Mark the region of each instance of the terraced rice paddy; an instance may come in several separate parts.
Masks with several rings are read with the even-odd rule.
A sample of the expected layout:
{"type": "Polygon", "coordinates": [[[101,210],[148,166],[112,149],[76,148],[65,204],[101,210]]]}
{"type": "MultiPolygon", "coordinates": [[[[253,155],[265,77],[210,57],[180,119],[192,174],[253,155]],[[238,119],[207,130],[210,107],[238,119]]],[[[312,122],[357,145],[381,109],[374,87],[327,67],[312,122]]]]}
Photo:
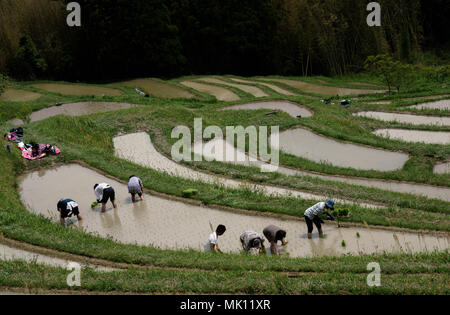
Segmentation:
{"type": "Polygon", "coordinates": [[[262,85],[267,87],[271,89],[280,94],[290,96],[297,95],[297,94],[288,90],[282,88],[274,84],[257,81],[253,81],[244,79],[234,78],[229,78],[232,80],[237,82],[251,84],[262,85]]]}
{"type": "Polygon", "coordinates": [[[202,78],[199,80],[209,83],[213,83],[231,86],[250,94],[255,97],[262,97],[269,96],[269,95],[259,88],[254,86],[242,84],[236,84],[225,81],[220,79],[208,77],[204,77],[206,78],[202,78]]]}
{"type": "Polygon", "coordinates": [[[0,101],[19,102],[26,102],[35,100],[41,97],[42,95],[38,93],[33,92],[26,90],[17,89],[11,88],[7,88],[0,96],[0,101]]]}
{"type": "MultiPolygon", "coordinates": [[[[328,163],[335,166],[353,168],[357,169],[387,171],[394,170],[402,168],[405,163],[409,158],[407,154],[396,152],[392,152],[349,143],[339,142],[316,134],[308,130],[300,128],[287,130],[279,133],[280,150],[284,152],[320,163],[328,163]]],[[[276,137],[276,134],[271,134],[271,140],[276,137]]]]}
{"type": "Polygon", "coordinates": [[[259,80],[272,81],[281,83],[295,88],[301,91],[305,92],[318,94],[325,95],[338,95],[340,96],[354,94],[363,94],[382,93],[386,90],[361,89],[357,89],[343,88],[314,84],[302,81],[296,80],[287,79],[269,78],[258,78],[259,80]]]}
{"type": "Polygon", "coordinates": [[[95,86],[83,85],[71,84],[49,83],[39,83],[35,84],[31,84],[30,86],[36,88],[44,90],[50,92],[64,95],[83,96],[118,96],[124,93],[120,90],[111,88],[95,86]]]}
{"type": "MultiPolygon", "coordinates": [[[[118,136],[113,139],[115,150],[117,156],[145,167],[157,170],[174,176],[196,180],[217,185],[222,185],[226,187],[238,189],[247,188],[270,195],[279,195],[290,196],[314,200],[323,200],[325,196],[267,185],[261,185],[222,177],[200,172],[183,165],[177,163],[166,157],[157,151],[152,143],[149,135],[143,132],[118,136]]],[[[363,203],[362,205],[368,207],[377,207],[377,206],[363,203]]],[[[335,201],[351,203],[350,201],[337,199],[335,201]]]]}
{"type": "Polygon", "coordinates": [[[419,142],[435,144],[450,144],[450,133],[448,132],[427,131],[417,130],[390,129],[389,129],[380,129],[373,132],[375,134],[382,137],[410,142],[419,142]]]}
{"type": "Polygon", "coordinates": [[[307,118],[312,116],[312,112],[309,110],[294,103],[286,101],[262,101],[260,102],[256,102],[240,104],[235,105],[223,108],[220,110],[254,110],[263,109],[278,110],[283,111],[289,114],[290,116],[295,117],[307,118]]]}
{"type": "Polygon", "coordinates": [[[138,79],[122,82],[114,83],[114,85],[131,87],[133,88],[137,88],[144,91],[153,96],[161,98],[194,98],[197,96],[185,89],[179,87],[173,84],[166,82],[161,82],[156,80],[148,79],[138,79]]]}
{"type": "Polygon", "coordinates": [[[356,116],[391,122],[403,123],[415,125],[427,125],[446,126],[450,126],[450,118],[448,117],[423,116],[419,115],[407,114],[380,112],[366,111],[368,112],[361,112],[354,114],[356,116]]]}
{"type": "Polygon", "coordinates": [[[195,81],[182,81],[181,84],[199,91],[213,96],[218,100],[223,101],[233,101],[238,100],[241,98],[239,96],[230,90],[227,89],[222,87],[211,85],[205,84],[195,81]]]}
{"type": "MultiPolygon", "coordinates": [[[[36,111],[31,114],[31,122],[39,121],[58,115],[63,115],[78,116],[85,115],[102,112],[113,111],[117,110],[131,108],[137,105],[127,103],[109,102],[78,102],[76,103],[69,103],[57,106],[53,106],[49,107],[36,111]]],[[[15,119],[10,122],[16,125],[22,125],[23,121],[19,119],[15,119]]]]}
{"type": "Polygon", "coordinates": [[[236,213],[210,208],[191,205],[181,202],[145,194],[144,201],[135,203],[131,202],[126,185],[101,175],[92,170],[73,164],[31,173],[20,178],[20,189],[24,204],[34,213],[41,214],[52,220],[57,221],[55,205],[59,196],[64,196],[70,190],[72,198],[78,202],[84,219],[73,224],[73,228],[82,228],[85,232],[97,233],[103,237],[111,237],[120,242],[147,245],[168,249],[185,249],[190,248],[202,250],[210,231],[209,222],[215,223],[220,222],[228,227],[226,234],[219,240],[222,250],[229,252],[240,252],[239,234],[248,229],[259,231],[271,223],[284,228],[288,233],[289,244],[282,249],[283,254],[292,257],[300,257],[332,255],[392,252],[416,252],[446,249],[449,245],[447,237],[415,233],[396,232],[384,230],[346,227],[340,228],[333,224],[326,224],[324,229],[327,236],[324,240],[315,238],[311,241],[306,239],[306,225],[301,221],[293,219],[284,220],[246,214],[236,213]],[[94,196],[91,183],[106,182],[116,189],[118,209],[109,208],[105,213],[100,213],[98,208],[89,209],[94,196]],[[342,240],[346,241],[346,247],[338,246],[342,240]],[[61,178],[70,178],[70,181],[61,181],[61,178]]]}

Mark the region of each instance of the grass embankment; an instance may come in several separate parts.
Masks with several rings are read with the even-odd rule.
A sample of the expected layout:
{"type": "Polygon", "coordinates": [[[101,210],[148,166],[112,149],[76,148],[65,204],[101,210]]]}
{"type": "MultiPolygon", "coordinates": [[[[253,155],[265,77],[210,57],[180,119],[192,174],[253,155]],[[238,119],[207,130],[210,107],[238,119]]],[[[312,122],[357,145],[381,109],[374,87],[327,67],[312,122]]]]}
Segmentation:
{"type": "MultiPolygon", "coordinates": [[[[449,294],[448,284],[449,276],[448,271],[441,273],[432,272],[414,273],[405,272],[381,275],[381,287],[369,287],[366,283],[367,271],[361,273],[347,272],[306,273],[293,275],[262,271],[257,267],[250,271],[242,270],[227,271],[219,270],[212,272],[185,270],[161,270],[155,269],[143,270],[132,268],[125,271],[107,272],[97,272],[90,269],[83,269],[81,275],[81,287],[71,287],[72,293],[78,290],[100,292],[169,293],[195,293],[199,294],[218,293],[267,294],[406,294],[449,294]]],[[[6,262],[0,261],[0,286],[25,288],[31,292],[41,289],[52,290],[68,290],[66,279],[69,272],[63,269],[24,263],[20,261],[6,262]]]]}

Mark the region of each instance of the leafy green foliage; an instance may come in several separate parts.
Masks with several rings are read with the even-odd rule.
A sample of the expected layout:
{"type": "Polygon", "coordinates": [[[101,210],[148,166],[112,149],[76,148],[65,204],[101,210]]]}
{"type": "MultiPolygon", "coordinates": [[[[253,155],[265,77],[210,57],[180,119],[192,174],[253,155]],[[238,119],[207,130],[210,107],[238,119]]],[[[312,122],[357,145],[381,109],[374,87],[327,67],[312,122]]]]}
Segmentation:
{"type": "Polygon", "coordinates": [[[401,88],[409,86],[415,79],[414,70],[413,66],[394,60],[393,57],[385,54],[381,54],[383,55],[369,56],[366,60],[364,66],[367,71],[374,75],[379,77],[386,86],[388,86],[389,92],[394,86],[400,93],[401,88]]]}
{"type": "Polygon", "coordinates": [[[23,35],[20,39],[19,44],[19,48],[15,56],[9,65],[9,69],[13,76],[18,79],[25,80],[33,79],[38,76],[42,76],[45,72],[47,68],[47,63],[41,56],[33,41],[29,35],[23,35]]]}

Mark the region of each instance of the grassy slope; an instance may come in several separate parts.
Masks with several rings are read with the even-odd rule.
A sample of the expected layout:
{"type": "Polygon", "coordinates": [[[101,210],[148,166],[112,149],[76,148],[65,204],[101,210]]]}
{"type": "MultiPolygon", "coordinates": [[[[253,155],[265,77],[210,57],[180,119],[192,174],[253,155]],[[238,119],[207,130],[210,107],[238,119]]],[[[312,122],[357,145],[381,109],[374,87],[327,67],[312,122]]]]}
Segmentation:
{"type": "MultiPolygon", "coordinates": [[[[0,155],[2,184],[0,191],[0,230],[7,236],[43,246],[89,256],[110,259],[116,261],[163,266],[229,270],[252,270],[257,266],[259,271],[324,271],[327,275],[320,275],[312,282],[328,284],[329,289],[315,293],[333,293],[337,283],[340,290],[349,290],[355,293],[370,293],[366,287],[362,292],[360,286],[365,277],[352,274],[366,272],[365,267],[368,261],[382,261],[382,269],[385,265],[391,273],[428,272],[439,272],[437,287],[433,285],[429,292],[443,292],[439,284],[448,281],[448,253],[424,255],[393,255],[333,258],[331,267],[329,258],[301,259],[246,257],[235,255],[227,255],[227,259],[218,256],[194,252],[166,251],[132,245],[123,245],[68,229],[63,229],[43,218],[29,214],[22,206],[15,191],[15,175],[23,171],[22,161],[15,156],[2,151],[0,155]],[[342,279],[334,273],[338,272],[346,274],[342,279]],[[357,280],[359,289],[354,287],[357,280]]],[[[158,190],[178,195],[181,188],[193,184],[189,181],[178,180],[136,166],[112,157],[111,134],[120,129],[127,130],[127,114],[141,110],[148,111],[150,117],[159,118],[170,112],[170,107],[186,105],[193,108],[201,108],[207,106],[217,107],[216,102],[176,101],[169,103],[162,101],[165,113],[153,117],[150,113],[156,108],[137,109],[122,112],[118,124],[106,127],[103,123],[119,118],[115,113],[95,115],[90,119],[58,118],[31,125],[28,131],[40,139],[58,141],[68,154],[61,160],[81,159],[120,178],[126,178],[130,171],[144,174],[146,186],[152,187],[156,177],[159,183],[158,190]],[[51,131],[75,123],[79,127],[63,137],[54,135],[51,131]],[[113,169],[108,169],[107,165],[112,162],[113,169]],[[90,146],[82,146],[87,142],[90,146]]],[[[236,192],[208,185],[207,189],[200,189],[211,193],[200,197],[206,203],[220,201],[220,196],[229,196],[224,204],[241,208],[294,214],[304,210],[308,202],[279,198],[269,205],[263,196],[246,192],[236,192]]],[[[444,219],[444,225],[435,224],[436,215],[424,212],[406,214],[403,209],[396,223],[422,227],[421,223],[428,221],[428,228],[447,228],[448,216],[439,215],[439,219],[444,219]]],[[[368,210],[360,209],[368,218],[370,223],[388,224],[382,213],[367,214],[368,210]]],[[[148,126],[149,122],[145,115],[134,114],[133,122],[137,129],[148,126]]],[[[412,288],[418,277],[397,275],[394,282],[406,284],[412,288]]],[[[287,278],[282,281],[295,289],[293,293],[312,292],[311,286],[301,287],[291,284],[292,279],[287,278]]],[[[143,102],[129,91],[128,95],[122,96],[113,100],[143,102]]],[[[393,286],[391,293],[405,292],[405,287],[393,286]]],[[[128,290],[115,283],[113,289],[124,291],[128,290]]],[[[228,292],[223,287],[206,292],[228,292]]],[[[230,275],[230,278],[242,279],[242,274],[230,275]]],[[[169,292],[188,292],[178,287],[169,292]]],[[[285,123],[290,117],[281,117],[279,121],[285,123]]],[[[232,292],[240,292],[241,288],[233,287],[232,292]]],[[[259,115],[262,120],[266,117],[263,110],[259,115]]],[[[283,293],[275,288],[270,293],[283,293]]],[[[13,287],[14,283],[9,282],[4,284],[13,287]]],[[[99,290],[94,284],[90,289],[99,290]]],[[[249,294],[254,291],[243,290],[249,294]]],[[[26,278],[22,273],[18,277],[26,278]]],[[[128,126],[128,131],[135,129],[128,126]]]]}

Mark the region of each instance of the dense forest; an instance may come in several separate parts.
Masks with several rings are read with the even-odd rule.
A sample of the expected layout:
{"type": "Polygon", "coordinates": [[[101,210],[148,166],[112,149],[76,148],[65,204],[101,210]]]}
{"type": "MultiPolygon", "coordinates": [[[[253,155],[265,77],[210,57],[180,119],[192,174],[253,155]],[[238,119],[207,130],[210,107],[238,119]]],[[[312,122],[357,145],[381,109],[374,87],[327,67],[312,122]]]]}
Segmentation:
{"type": "Polygon", "coordinates": [[[450,0],[380,0],[382,23],[381,27],[369,27],[366,22],[368,1],[354,0],[95,0],[78,0],[82,9],[82,27],[69,27],[66,23],[68,0],[0,0],[0,72],[21,80],[40,78],[93,81],[103,81],[148,76],[171,77],[186,74],[217,74],[258,75],[272,74],[287,75],[338,75],[361,70],[368,55],[387,54],[406,62],[419,62],[424,52],[432,51],[443,58],[448,57],[450,32],[447,22],[450,15],[450,0]]]}

